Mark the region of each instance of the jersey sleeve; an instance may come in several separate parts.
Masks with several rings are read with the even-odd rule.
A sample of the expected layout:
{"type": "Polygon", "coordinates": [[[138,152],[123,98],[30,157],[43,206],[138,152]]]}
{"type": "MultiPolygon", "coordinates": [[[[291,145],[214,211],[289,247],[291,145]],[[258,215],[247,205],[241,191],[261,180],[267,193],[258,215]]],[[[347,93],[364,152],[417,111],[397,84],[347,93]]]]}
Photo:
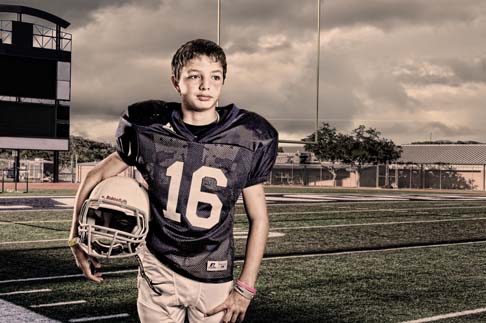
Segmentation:
{"type": "Polygon", "coordinates": [[[275,137],[264,142],[257,149],[253,156],[251,168],[250,173],[245,186],[246,187],[252,186],[257,184],[262,183],[268,180],[270,173],[275,163],[277,155],[278,147],[278,138],[276,135],[275,137]]]}
{"type": "Polygon", "coordinates": [[[138,143],[136,131],[133,124],[130,121],[128,117],[128,113],[125,113],[120,119],[118,127],[116,131],[116,150],[121,159],[129,166],[135,166],[138,155],[138,143]]]}

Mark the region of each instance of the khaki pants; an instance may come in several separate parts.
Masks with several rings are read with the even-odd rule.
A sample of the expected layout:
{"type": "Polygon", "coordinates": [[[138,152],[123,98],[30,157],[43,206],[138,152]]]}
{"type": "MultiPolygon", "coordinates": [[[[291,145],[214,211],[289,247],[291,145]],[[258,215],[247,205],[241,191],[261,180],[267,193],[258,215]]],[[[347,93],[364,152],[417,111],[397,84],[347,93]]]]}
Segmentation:
{"type": "Polygon", "coordinates": [[[138,295],[137,306],[140,319],[142,323],[155,323],[163,322],[184,323],[186,312],[190,323],[204,322],[207,323],[220,323],[225,312],[221,312],[209,317],[205,317],[205,312],[224,302],[231,291],[233,287],[233,282],[219,283],[203,283],[186,278],[176,273],[161,263],[149,252],[147,248],[143,248],[140,255],[146,276],[151,280],[154,288],[162,294],[159,295],[152,290],[147,282],[139,273],[137,282],[138,288],[138,295]]]}

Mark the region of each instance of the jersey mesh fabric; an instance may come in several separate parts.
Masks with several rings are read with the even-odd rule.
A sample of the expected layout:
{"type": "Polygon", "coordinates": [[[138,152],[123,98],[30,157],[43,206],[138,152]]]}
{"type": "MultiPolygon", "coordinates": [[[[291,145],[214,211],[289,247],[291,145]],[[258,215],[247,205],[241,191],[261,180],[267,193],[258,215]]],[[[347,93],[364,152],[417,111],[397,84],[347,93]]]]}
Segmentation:
{"type": "Polygon", "coordinates": [[[159,105],[154,105],[159,114],[171,114],[170,125],[156,122],[143,125],[130,123],[130,118],[125,115],[120,123],[117,144],[118,153],[128,160],[125,147],[132,145],[137,146],[135,164],[149,185],[152,218],[147,243],[149,250],[162,262],[175,271],[187,277],[206,282],[224,282],[232,279],[234,251],[233,232],[233,222],[234,206],[243,188],[265,180],[275,160],[276,152],[277,133],[263,118],[232,106],[226,108],[231,111],[215,126],[196,139],[184,127],[177,109],[167,109],[167,104],[161,101],[159,105]],[[173,218],[173,213],[167,212],[169,204],[179,217],[173,218]],[[179,188],[176,194],[170,194],[174,189],[179,188]],[[209,268],[217,262],[217,268],[209,268]],[[127,144],[127,138],[133,143],[127,144]],[[254,122],[257,117],[259,124],[254,122]]]}

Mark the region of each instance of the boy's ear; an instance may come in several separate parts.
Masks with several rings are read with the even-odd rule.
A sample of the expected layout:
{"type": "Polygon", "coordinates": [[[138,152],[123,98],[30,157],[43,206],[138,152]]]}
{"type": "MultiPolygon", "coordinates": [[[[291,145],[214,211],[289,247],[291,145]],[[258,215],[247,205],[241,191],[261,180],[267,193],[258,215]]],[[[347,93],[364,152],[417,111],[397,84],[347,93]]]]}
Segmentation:
{"type": "Polygon", "coordinates": [[[180,88],[178,82],[178,81],[173,74],[172,76],[171,74],[171,81],[173,86],[179,94],[181,93],[180,88]]]}

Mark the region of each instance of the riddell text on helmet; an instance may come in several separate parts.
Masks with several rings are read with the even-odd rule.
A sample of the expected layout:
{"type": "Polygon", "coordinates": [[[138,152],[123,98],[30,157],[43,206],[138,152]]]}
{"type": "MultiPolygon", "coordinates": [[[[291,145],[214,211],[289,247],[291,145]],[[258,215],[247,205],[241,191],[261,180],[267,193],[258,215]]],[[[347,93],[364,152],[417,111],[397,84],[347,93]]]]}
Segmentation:
{"type": "Polygon", "coordinates": [[[127,204],[127,200],[125,199],[115,197],[108,195],[106,196],[101,196],[101,198],[114,201],[124,204],[127,204]]]}

